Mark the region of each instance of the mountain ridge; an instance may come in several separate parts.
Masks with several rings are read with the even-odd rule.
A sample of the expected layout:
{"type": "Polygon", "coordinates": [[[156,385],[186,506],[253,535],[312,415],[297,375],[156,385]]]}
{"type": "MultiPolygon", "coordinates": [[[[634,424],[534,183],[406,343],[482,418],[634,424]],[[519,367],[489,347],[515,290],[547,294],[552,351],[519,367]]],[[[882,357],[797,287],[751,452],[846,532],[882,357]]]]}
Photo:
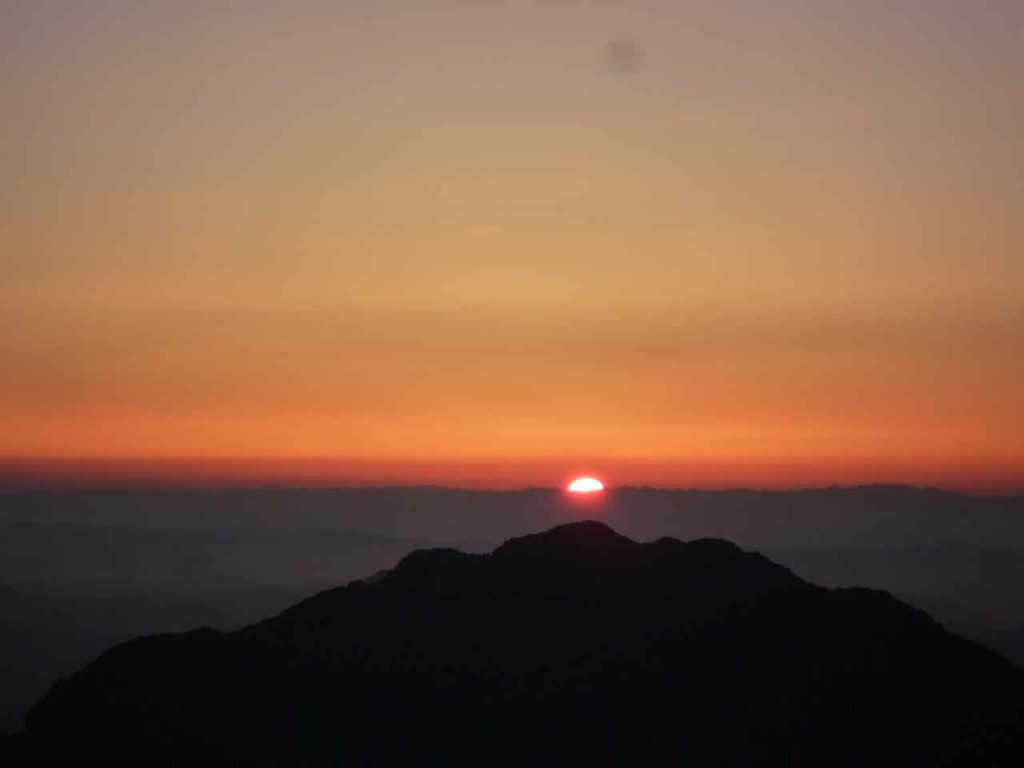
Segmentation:
{"type": "Polygon", "coordinates": [[[1021,725],[1022,674],[1006,660],[943,629],[925,614],[873,589],[829,590],[809,584],[762,556],[721,540],[634,542],[600,523],[579,522],[510,540],[485,556],[448,549],[419,550],[372,583],[361,581],[319,593],[262,622],[230,634],[208,630],[139,639],[115,648],[54,688],[29,714],[25,744],[58,764],[86,756],[174,762],[200,758],[231,764],[384,764],[407,760],[465,763],[578,762],[717,765],[723,764],[854,765],[898,754],[907,765],[1010,765],[1024,753],[1021,725]]]}

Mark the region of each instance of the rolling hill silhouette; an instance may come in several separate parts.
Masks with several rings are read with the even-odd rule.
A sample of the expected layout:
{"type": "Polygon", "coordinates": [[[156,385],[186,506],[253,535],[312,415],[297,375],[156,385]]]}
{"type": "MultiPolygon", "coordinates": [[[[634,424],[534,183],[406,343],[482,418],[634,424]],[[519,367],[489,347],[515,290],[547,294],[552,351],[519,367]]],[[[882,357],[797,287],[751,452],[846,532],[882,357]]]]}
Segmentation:
{"type": "Polygon", "coordinates": [[[170,764],[190,762],[255,765],[432,764],[861,765],[1019,765],[1024,758],[1024,673],[994,653],[956,636],[884,592],[859,589],[828,590],[809,584],[762,556],[715,539],[637,543],[590,521],[510,540],[486,556],[447,549],[415,551],[384,576],[320,593],[273,618],[230,634],[206,630],[142,638],[116,647],[55,687],[30,713],[20,745],[32,759],[73,765],[94,759],[170,764]]]}

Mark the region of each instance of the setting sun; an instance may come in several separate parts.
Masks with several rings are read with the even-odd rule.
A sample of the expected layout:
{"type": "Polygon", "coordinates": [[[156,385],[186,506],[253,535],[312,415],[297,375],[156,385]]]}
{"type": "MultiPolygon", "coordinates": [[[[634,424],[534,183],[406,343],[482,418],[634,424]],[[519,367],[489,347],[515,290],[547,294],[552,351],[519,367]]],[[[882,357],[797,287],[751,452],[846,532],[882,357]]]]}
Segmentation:
{"type": "Polygon", "coordinates": [[[581,477],[574,480],[568,485],[567,490],[572,493],[585,494],[599,492],[604,490],[604,484],[598,479],[591,477],[581,477]]]}

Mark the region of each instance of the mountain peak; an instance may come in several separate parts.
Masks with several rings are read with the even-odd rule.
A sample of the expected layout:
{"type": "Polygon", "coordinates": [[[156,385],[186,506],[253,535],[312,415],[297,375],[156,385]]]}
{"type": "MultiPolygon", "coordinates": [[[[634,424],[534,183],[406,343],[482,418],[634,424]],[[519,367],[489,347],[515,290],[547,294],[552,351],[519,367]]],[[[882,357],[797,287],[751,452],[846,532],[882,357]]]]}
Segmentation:
{"type": "Polygon", "coordinates": [[[514,538],[507,541],[494,551],[494,556],[505,557],[530,553],[563,554],[602,551],[622,551],[638,546],[634,541],[618,533],[605,523],[592,520],[587,520],[557,526],[547,531],[514,538]]]}

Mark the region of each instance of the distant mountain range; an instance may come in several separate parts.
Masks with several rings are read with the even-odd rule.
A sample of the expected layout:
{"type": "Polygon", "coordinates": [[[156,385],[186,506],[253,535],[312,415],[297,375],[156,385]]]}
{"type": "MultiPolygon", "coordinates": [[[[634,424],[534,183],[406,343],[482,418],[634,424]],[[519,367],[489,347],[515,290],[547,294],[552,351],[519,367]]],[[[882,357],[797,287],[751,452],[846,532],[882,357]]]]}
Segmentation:
{"type": "Polygon", "coordinates": [[[225,490],[153,489],[103,489],[60,491],[0,491],[0,524],[73,524],[84,527],[113,526],[135,529],[192,531],[331,530],[420,541],[495,546],[510,537],[585,518],[598,518],[638,541],[668,535],[684,539],[721,537],[748,547],[913,547],[957,544],[1024,549],[1024,496],[980,496],[904,486],[877,485],[788,491],[738,490],[713,491],[640,488],[610,488],[598,499],[574,499],[560,489],[531,489],[519,491],[481,491],[440,488],[268,488],[225,490]]]}
{"type": "Polygon", "coordinates": [[[25,734],[5,746],[31,761],[75,765],[94,760],[165,764],[312,765],[481,764],[1018,766],[1024,764],[1024,672],[994,653],[947,631],[920,612],[877,590],[818,588],[764,557],[718,539],[637,543],[599,523],[579,522],[508,541],[489,554],[468,554],[452,549],[417,550],[386,574],[318,594],[267,620],[228,634],[207,630],[138,639],[116,647],[56,686],[30,713],[25,734]]]}

